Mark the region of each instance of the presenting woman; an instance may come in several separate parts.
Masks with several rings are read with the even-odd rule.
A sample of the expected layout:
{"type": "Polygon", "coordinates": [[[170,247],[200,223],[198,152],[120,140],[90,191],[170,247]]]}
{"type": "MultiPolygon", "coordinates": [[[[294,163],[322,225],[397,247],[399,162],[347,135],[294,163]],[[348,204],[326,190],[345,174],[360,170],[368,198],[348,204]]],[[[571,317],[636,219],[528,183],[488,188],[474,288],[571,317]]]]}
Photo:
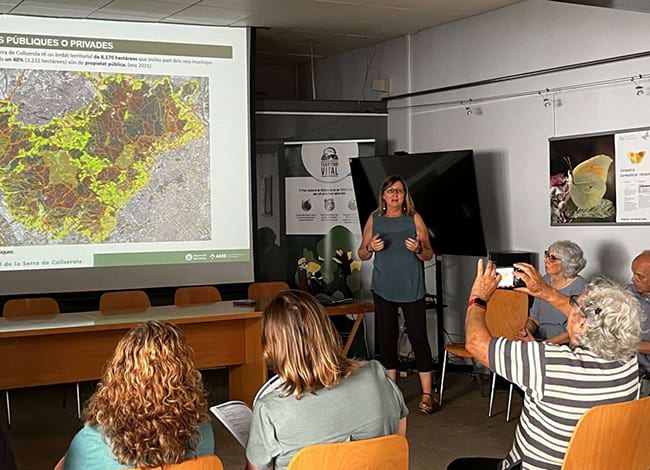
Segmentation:
{"type": "Polygon", "coordinates": [[[379,345],[380,359],[392,379],[396,381],[398,360],[397,350],[398,340],[398,307],[402,308],[408,336],[414,351],[422,392],[418,410],[430,414],[436,409],[436,404],[432,395],[432,376],[433,364],[427,336],[425,309],[425,286],[423,262],[432,259],[433,255],[426,225],[416,210],[405,181],[401,176],[394,175],[384,179],[378,197],[379,207],[369,218],[365,226],[358,254],[363,261],[375,256],[371,288],[374,300],[379,345]]]}
{"type": "MultiPolygon", "coordinates": [[[[582,249],[576,243],[566,240],[553,242],[544,253],[544,265],[545,269],[544,282],[568,297],[582,293],[588,283],[579,273],[586,265],[582,249]]],[[[518,340],[529,341],[537,339],[556,344],[565,344],[569,342],[569,335],[566,329],[567,321],[567,316],[551,305],[544,301],[536,298],[531,308],[529,317],[519,332],[518,340]]]]}

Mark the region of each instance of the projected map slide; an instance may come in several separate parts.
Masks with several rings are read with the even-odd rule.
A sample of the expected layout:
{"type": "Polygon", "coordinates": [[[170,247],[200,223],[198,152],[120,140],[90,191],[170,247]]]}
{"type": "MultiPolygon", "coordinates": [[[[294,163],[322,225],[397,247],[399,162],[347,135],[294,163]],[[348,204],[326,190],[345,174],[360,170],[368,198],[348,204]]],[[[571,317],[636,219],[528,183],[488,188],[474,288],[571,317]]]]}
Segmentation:
{"type": "MultiPolygon", "coordinates": [[[[187,44],[147,40],[48,34],[0,33],[0,270],[47,269],[77,267],[248,261],[250,256],[248,214],[248,128],[245,65],[233,63],[233,50],[240,46],[225,38],[222,44],[187,44]],[[226,89],[230,85],[242,90],[238,93],[226,89]],[[239,113],[232,106],[243,108],[239,113]]],[[[34,26],[60,20],[31,19],[34,26]]]]}

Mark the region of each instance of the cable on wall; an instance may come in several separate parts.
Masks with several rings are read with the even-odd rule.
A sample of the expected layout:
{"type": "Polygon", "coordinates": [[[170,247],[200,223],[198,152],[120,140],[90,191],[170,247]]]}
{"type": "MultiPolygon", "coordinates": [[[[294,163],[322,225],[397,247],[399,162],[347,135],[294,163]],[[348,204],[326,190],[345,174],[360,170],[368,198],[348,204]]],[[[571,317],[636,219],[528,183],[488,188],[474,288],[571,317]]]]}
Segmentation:
{"type": "Polygon", "coordinates": [[[510,93],[458,100],[451,100],[435,102],[389,106],[387,111],[403,109],[426,108],[430,107],[443,109],[464,108],[467,115],[478,114],[480,113],[475,113],[476,107],[480,104],[511,100],[525,97],[542,96],[543,107],[551,107],[555,109],[554,103],[556,94],[567,91],[573,91],[585,89],[602,87],[621,84],[633,83],[635,92],[637,96],[641,96],[645,93],[638,90],[644,90],[642,81],[650,79],[650,73],[604,80],[572,84],[560,87],[530,90],[510,93]]]}
{"type": "Polygon", "coordinates": [[[453,85],[390,96],[382,98],[382,101],[392,101],[401,99],[452,91],[480,86],[493,84],[556,73],[590,67],[650,57],[650,50],[636,53],[616,56],[554,67],[498,77],[453,85]]]}

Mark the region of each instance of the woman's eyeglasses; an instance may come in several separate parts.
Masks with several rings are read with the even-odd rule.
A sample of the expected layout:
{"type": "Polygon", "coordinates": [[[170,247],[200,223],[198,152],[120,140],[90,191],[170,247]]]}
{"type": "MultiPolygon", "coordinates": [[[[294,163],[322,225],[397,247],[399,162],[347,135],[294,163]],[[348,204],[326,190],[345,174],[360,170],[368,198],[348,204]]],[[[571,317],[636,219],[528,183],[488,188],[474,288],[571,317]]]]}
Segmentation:
{"type": "Polygon", "coordinates": [[[548,252],[548,250],[547,249],[544,253],[544,257],[549,260],[553,262],[560,260],[560,258],[553,255],[548,252]]]}
{"type": "MultiPolygon", "coordinates": [[[[586,316],[585,312],[582,307],[578,302],[578,298],[582,294],[574,294],[569,296],[569,304],[573,306],[576,306],[582,313],[582,314],[586,316]]],[[[595,315],[599,315],[602,311],[603,310],[599,307],[598,307],[594,309],[594,313],[595,315]]]]}
{"type": "Polygon", "coordinates": [[[385,190],[386,193],[391,195],[396,194],[401,195],[405,193],[405,191],[404,189],[396,188],[389,188],[385,190]]]}

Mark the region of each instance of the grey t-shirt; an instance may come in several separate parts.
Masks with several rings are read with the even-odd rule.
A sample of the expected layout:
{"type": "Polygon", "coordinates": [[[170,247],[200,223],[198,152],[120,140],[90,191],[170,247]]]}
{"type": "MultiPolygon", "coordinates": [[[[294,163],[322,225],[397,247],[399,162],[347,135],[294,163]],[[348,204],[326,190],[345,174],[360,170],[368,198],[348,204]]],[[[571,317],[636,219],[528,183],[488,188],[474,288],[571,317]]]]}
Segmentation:
{"type": "Polygon", "coordinates": [[[374,360],[366,363],[335,387],[304,395],[298,400],[293,396],[284,396],[278,389],[259,399],[255,405],[246,455],[249,461],[260,469],[267,469],[274,465],[275,470],[285,469],[296,452],[304,447],[316,444],[342,442],[366,439],[397,433],[400,419],[407,415],[408,411],[399,388],[388,378],[382,365],[374,360]]]}
{"type": "MultiPolygon", "coordinates": [[[[650,297],[642,295],[637,291],[633,284],[631,284],[626,287],[631,292],[632,292],[639,301],[641,305],[642,310],[645,317],[642,321],[641,328],[641,340],[650,341],[650,297]]],[[[639,354],[638,357],[639,363],[639,367],[642,372],[650,374],[650,354],[639,354]]]]}
{"type": "MultiPolygon", "coordinates": [[[[539,327],[536,333],[537,337],[544,340],[549,339],[566,331],[567,320],[567,316],[546,302],[536,298],[530,311],[530,317],[536,320],[539,327]]],[[[588,282],[581,276],[577,276],[570,284],[558,291],[567,296],[576,295],[582,293],[588,282]]],[[[544,277],[544,281],[550,285],[550,277],[547,273],[544,277]]]]}

